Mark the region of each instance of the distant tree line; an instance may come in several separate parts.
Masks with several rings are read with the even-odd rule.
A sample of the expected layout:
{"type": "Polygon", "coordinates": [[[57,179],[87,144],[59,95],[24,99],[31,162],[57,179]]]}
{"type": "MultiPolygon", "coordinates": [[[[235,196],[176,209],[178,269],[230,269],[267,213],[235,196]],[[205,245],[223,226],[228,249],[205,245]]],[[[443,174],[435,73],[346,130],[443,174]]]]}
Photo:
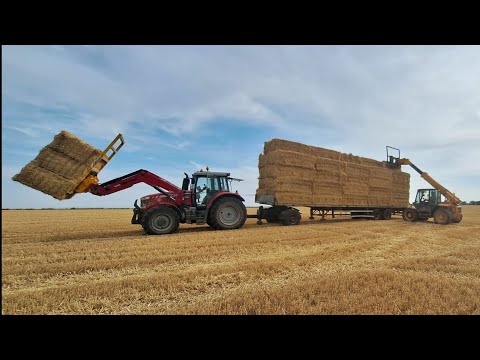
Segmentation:
{"type": "Polygon", "coordinates": [[[461,205],[480,205],[480,201],[471,201],[469,202],[463,201],[462,200],[461,205]]]}

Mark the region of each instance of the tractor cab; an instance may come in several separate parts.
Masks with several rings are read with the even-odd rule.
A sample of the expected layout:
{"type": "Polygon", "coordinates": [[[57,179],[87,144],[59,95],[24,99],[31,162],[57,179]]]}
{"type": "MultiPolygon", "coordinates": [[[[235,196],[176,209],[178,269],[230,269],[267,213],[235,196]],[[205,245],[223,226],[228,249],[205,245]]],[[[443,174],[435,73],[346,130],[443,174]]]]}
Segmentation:
{"type": "MultiPolygon", "coordinates": [[[[189,181],[191,186],[191,190],[193,198],[192,205],[199,207],[203,207],[207,205],[212,197],[220,193],[231,192],[231,182],[234,180],[241,181],[241,179],[235,179],[230,177],[230,173],[224,172],[213,172],[206,170],[208,171],[199,171],[192,174],[192,177],[189,181]]],[[[186,191],[187,182],[185,178],[183,187],[186,191]]]]}
{"type": "Polygon", "coordinates": [[[441,202],[441,194],[438,190],[434,189],[418,189],[413,205],[418,212],[420,218],[425,218],[432,217],[434,212],[437,207],[441,202]]]}
{"type": "Polygon", "coordinates": [[[438,190],[434,189],[419,189],[417,192],[416,198],[415,199],[414,206],[418,209],[422,207],[428,207],[432,208],[437,206],[441,201],[441,194],[438,190]]]}

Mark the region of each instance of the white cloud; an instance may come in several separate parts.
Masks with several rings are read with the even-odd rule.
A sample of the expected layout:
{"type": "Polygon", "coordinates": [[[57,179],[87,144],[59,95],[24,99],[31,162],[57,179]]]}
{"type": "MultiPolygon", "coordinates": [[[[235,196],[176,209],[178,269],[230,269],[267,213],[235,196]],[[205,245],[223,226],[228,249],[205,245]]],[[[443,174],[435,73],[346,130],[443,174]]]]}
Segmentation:
{"type": "Polygon", "coordinates": [[[38,134],[35,132],[30,128],[22,128],[14,126],[9,126],[7,125],[3,128],[16,131],[24,135],[26,135],[32,137],[38,137],[38,134]]]}

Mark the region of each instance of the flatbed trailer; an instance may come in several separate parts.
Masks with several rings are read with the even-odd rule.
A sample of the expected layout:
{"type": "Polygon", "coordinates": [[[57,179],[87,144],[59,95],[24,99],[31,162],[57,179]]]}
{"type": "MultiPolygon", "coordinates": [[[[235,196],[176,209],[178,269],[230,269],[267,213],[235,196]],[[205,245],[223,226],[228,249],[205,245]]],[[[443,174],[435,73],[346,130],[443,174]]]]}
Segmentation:
{"type": "Polygon", "coordinates": [[[261,225],[263,219],[270,223],[281,223],[285,225],[295,225],[301,222],[301,214],[297,207],[309,208],[309,219],[313,220],[317,216],[324,220],[328,215],[335,219],[335,216],[348,216],[352,218],[370,219],[377,220],[390,220],[392,215],[398,214],[402,214],[405,208],[403,207],[381,206],[339,206],[318,204],[316,205],[280,204],[276,203],[274,197],[270,195],[260,195],[256,197],[256,202],[262,204],[257,211],[257,215],[248,215],[249,218],[257,218],[257,223],[261,225]],[[262,205],[269,205],[269,207],[265,207],[262,205]]]}

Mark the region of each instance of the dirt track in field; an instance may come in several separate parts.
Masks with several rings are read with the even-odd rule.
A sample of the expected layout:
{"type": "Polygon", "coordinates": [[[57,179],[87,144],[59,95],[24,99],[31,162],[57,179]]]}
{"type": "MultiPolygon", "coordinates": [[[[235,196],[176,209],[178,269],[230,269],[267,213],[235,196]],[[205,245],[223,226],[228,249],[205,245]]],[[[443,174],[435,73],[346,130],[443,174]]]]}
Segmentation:
{"type": "Polygon", "coordinates": [[[428,222],[407,223],[397,216],[388,221],[337,219],[324,222],[308,220],[308,209],[302,209],[302,225],[286,227],[274,224],[256,225],[255,219],[249,219],[243,229],[229,231],[213,231],[207,226],[181,225],[178,233],[165,236],[146,236],[139,225],[130,225],[132,210],[2,210],[2,314],[480,314],[480,206],[464,206],[464,219],[461,223],[443,226],[428,222]]]}

